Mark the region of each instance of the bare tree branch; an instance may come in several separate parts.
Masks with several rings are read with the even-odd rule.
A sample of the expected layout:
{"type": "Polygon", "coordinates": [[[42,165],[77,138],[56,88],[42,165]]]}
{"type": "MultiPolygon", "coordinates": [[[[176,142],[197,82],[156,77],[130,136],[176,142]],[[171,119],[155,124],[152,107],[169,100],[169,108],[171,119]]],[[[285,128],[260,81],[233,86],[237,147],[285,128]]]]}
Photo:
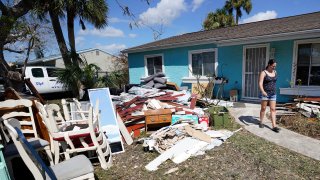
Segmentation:
{"type": "Polygon", "coordinates": [[[25,71],[27,63],[29,58],[30,52],[34,45],[34,42],[35,38],[33,37],[31,38],[30,39],[28,44],[28,48],[26,57],[24,62],[24,66],[22,74],[22,77],[26,76],[25,75],[25,71]]]}

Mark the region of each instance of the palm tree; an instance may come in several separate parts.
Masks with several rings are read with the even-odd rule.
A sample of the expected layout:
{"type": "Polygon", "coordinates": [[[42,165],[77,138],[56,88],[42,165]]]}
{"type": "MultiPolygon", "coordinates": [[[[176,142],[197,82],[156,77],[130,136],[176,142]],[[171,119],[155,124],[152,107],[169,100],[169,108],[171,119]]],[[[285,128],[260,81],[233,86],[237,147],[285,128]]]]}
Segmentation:
{"type": "Polygon", "coordinates": [[[242,16],[242,8],[248,15],[251,12],[252,6],[251,0],[227,0],[224,7],[228,12],[229,14],[233,14],[233,11],[235,11],[236,23],[238,25],[239,18],[243,17],[242,16]]]}
{"type": "Polygon", "coordinates": [[[66,0],[65,2],[67,17],[68,33],[68,37],[70,46],[71,54],[71,58],[73,59],[73,63],[78,63],[79,58],[77,54],[76,53],[75,41],[74,28],[74,21],[77,16],[79,19],[79,23],[84,31],[86,29],[85,25],[84,20],[94,25],[95,28],[99,29],[104,28],[107,24],[107,19],[108,7],[107,3],[103,0],[66,0]]]}
{"type": "Polygon", "coordinates": [[[75,95],[77,99],[78,97],[79,99],[79,88],[75,88],[75,87],[79,87],[83,84],[84,88],[88,89],[96,87],[97,81],[98,83],[98,78],[97,76],[100,69],[97,65],[93,64],[88,64],[84,62],[83,66],[75,65],[75,64],[68,66],[66,66],[66,68],[61,70],[57,72],[58,80],[59,82],[63,83],[66,88],[72,90],[73,95],[75,95]]]}
{"type": "MultiPolygon", "coordinates": [[[[69,78],[77,77],[72,74],[79,72],[77,70],[80,66],[79,62],[82,61],[76,52],[75,42],[74,27],[74,22],[77,16],[83,29],[85,29],[85,25],[84,20],[91,23],[97,28],[102,28],[107,25],[107,18],[108,6],[104,0],[51,0],[43,1],[39,0],[37,6],[38,14],[44,17],[47,11],[49,14],[53,28],[59,48],[61,54],[65,65],[68,70],[64,73],[70,73],[69,78]],[[60,19],[65,17],[65,13],[67,16],[67,27],[69,43],[70,47],[70,52],[68,49],[64,36],[62,32],[62,28],[60,23],[60,19]],[[43,5],[50,4],[47,6],[43,5]]],[[[79,97],[78,90],[80,88],[81,82],[77,79],[72,80],[64,78],[66,80],[65,84],[72,85],[73,92],[74,96],[79,97]]],[[[67,77],[67,75],[64,76],[67,77]]]]}
{"type": "Polygon", "coordinates": [[[224,9],[218,9],[214,12],[210,12],[207,16],[207,17],[203,23],[203,27],[205,30],[209,30],[218,28],[232,26],[236,23],[234,23],[234,18],[232,14],[228,14],[226,10],[226,9],[222,8],[224,9]]]}

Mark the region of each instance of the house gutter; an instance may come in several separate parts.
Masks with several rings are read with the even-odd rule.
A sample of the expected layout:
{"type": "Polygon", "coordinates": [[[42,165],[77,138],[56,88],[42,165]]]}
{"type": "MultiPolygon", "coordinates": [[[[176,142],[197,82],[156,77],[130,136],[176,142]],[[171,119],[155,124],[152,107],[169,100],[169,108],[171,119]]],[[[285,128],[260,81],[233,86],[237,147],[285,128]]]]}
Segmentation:
{"type": "Polygon", "coordinates": [[[179,43],[167,44],[165,45],[153,46],[145,48],[139,48],[132,50],[124,50],[120,52],[124,53],[131,53],[144,52],[148,51],[166,49],[171,48],[184,47],[196,45],[211,44],[209,43],[215,44],[219,47],[223,46],[238,45],[252,43],[256,43],[268,41],[268,42],[273,41],[285,40],[296,39],[308,38],[319,37],[320,29],[315,29],[311,30],[307,30],[294,32],[284,33],[275,34],[258,36],[241,38],[233,39],[222,40],[223,38],[224,37],[216,38],[209,38],[205,40],[190,41],[179,43]]]}

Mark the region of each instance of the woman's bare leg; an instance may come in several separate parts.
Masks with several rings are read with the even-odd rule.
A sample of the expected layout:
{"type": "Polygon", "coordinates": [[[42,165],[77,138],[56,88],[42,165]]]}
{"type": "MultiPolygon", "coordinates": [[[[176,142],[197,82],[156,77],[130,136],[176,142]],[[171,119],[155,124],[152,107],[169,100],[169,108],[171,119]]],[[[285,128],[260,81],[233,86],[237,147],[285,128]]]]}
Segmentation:
{"type": "Polygon", "coordinates": [[[273,129],[275,126],[276,128],[276,101],[270,101],[269,103],[271,115],[271,120],[273,129]]]}
{"type": "Polygon", "coordinates": [[[260,124],[264,123],[263,122],[263,121],[265,114],[266,109],[268,101],[266,100],[262,100],[261,103],[260,118],[260,124]]]}

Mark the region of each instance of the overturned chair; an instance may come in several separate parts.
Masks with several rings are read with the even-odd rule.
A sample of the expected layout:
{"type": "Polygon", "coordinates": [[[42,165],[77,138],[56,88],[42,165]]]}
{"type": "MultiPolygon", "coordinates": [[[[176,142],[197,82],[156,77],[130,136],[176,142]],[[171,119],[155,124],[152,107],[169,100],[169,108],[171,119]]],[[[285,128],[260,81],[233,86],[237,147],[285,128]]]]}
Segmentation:
{"type": "Polygon", "coordinates": [[[60,107],[55,104],[50,104],[45,107],[40,103],[36,101],[36,105],[39,110],[39,113],[44,123],[48,129],[51,140],[54,147],[54,155],[55,163],[58,163],[59,161],[60,154],[64,154],[65,159],[69,159],[71,155],[75,153],[86,152],[96,152],[100,164],[103,169],[108,169],[112,164],[112,160],[111,149],[108,141],[104,133],[100,130],[99,125],[98,115],[94,116],[92,107],[91,106],[88,112],[89,114],[87,119],[63,121],[63,124],[57,125],[56,116],[57,114],[61,119],[60,107]],[[59,147],[60,144],[62,148],[59,147]],[[62,152],[59,151],[62,150],[62,152]]]}
{"type": "Polygon", "coordinates": [[[57,179],[61,180],[76,179],[94,179],[94,170],[92,165],[89,159],[83,155],[79,155],[65,161],[49,167],[45,165],[45,164],[30,143],[26,139],[20,130],[21,126],[19,120],[12,118],[4,121],[4,123],[7,128],[12,139],[21,157],[33,175],[35,179],[39,180],[46,179],[56,180],[57,179]]]}

